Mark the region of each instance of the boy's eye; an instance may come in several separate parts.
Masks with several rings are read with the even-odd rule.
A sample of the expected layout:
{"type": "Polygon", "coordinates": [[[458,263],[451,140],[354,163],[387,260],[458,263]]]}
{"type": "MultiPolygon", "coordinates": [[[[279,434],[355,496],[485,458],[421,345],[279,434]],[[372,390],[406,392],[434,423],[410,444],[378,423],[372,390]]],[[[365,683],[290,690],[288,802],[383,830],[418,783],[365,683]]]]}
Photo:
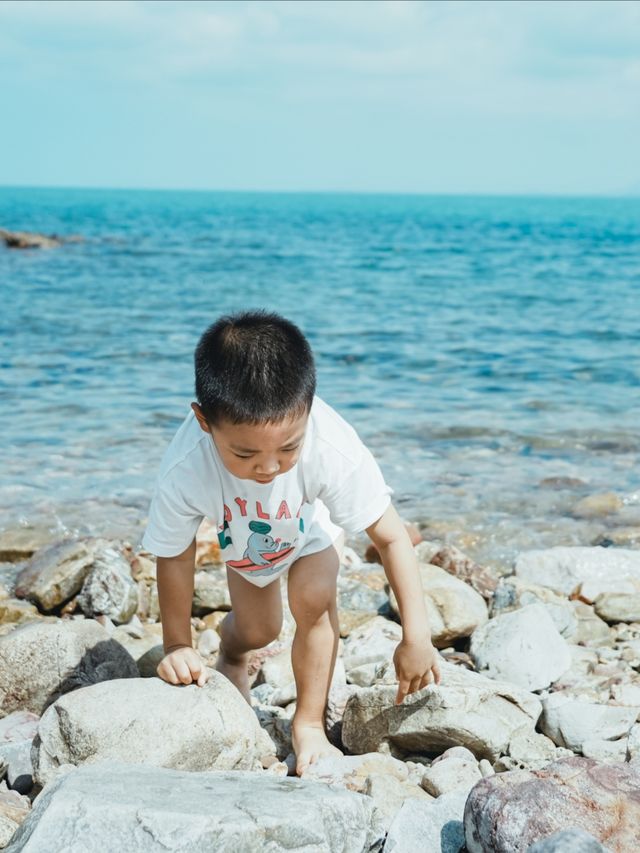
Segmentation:
{"type": "Polygon", "coordinates": [[[252,458],[251,457],[251,455],[245,455],[239,454],[234,452],[234,455],[239,458],[244,459],[252,458]]]}

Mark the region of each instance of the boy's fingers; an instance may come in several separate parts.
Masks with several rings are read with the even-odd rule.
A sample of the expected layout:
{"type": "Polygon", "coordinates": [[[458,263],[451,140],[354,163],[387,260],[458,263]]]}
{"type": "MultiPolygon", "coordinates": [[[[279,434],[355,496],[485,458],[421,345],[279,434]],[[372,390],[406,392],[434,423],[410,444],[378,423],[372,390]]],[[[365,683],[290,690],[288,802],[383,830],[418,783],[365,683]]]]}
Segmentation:
{"type": "Polygon", "coordinates": [[[395,702],[397,704],[401,704],[405,697],[409,693],[410,683],[404,679],[400,680],[397,694],[395,702]]]}
{"type": "Polygon", "coordinates": [[[439,664],[436,660],[432,666],[432,670],[436,684],[440,684],[441,680],[441,674],[439,664]]]}
{"type": "Polygon", "coordinates": [[[175,663],[173,667],[177,677],[180,682],[184,684],[189,684],[193,681],[192,676],[188,666],[182,661],[180,661],[175,663]]]}
{"type": "Polygon", "coordinates": [[[411,683],[409,693],[413,693],[418,691],[421,687],[422,676],[417,676],[411,680],[411,683]]]}

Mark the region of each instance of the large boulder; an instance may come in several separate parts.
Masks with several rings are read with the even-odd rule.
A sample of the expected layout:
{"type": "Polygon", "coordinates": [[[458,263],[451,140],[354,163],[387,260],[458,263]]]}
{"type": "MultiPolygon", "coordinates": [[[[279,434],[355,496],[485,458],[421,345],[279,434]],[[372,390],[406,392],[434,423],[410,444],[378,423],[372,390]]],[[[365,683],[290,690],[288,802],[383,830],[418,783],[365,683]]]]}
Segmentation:
{"type": "Polygon", "coordinates": [[[383,851],[387,853],[414,853],[421,851],[428,853],[458,853],[464,844],[463,814],[468,790],[454,790],[442,795],[430,802],[408,799],[403,805],[390,826],[383,851]]]}
{"type": "Polygon", "coordinates": [[[536,690],[546,688],[571,666],[571,653],[568,645],[558,631],[553,620],[543,604],[532,604],[518,610],[497,616],[476,630],[471,637],[470,652],[480,670],[486,670],[489,676],[517,685],[528,690],[536,690]]]}
{"type": "Polygon", "coordinates": [[[540,722],[540,729],[559,746],[565,747],[577,752],[582,752],[584,744],[593,741],[613,741],[627,737],[629,731],[636,721],[640,712],[640,706],[616,706],[591,702],[559,692],[550,694],[542,699],[543,713],[540,722]]]}
{"type": "Polygon", "coordinates": [[[60,695],[76,688],[108,679],[138,677],[138,669],[131,655],[95,621],[82,619],[60,620],[53,622],[35,622],[19,626],[10,633],[0,638],[0,717],[17,710],[24,710],[39,714],[60,695]]]}
{"type": "Polygon", "coordinates": [[[21,571],[16,580],[15,593],[18,598],[26,598],[35,603],[45,612],[50,611],[67,601],[81,589],[83,582],[95,560],[97,544],[95,540],[60,541],[40,549],[21,571]]]}
{"type": "Polygon", "coordinates": [[[606,592],[598,595],[595,601],[595,610],[599,617],[609,623],[626,622],[640,622],[640,592],[633,594],[610,592],[606,592]]]}
{"type": "MultiPolygon", "coordinates": [[[[433,643],[438,648],[444,648],[456,639],[470,636],[475,629],[486,622],[488,618],[488,610],[484,598],[470,586],[441,568],[427,563],[419,563],[419,570],[424,592],[424,597],[433,643]]],[[[389,598],[392,611],[399,616],[398,605],[392,589],[389,589],[389,598]]]]}
{"type": "Polygon", "coordinates": [[[397,685],[384,684],[362,689],[349,698],[344,712],[342,734],[344,744],[353,754],[391,748],[398,751],[438,752],[453,746],[466,746],[478,758],[496,759],[507,751],[510,740],[518,733],[532,731],[541,711],[541,703],[536,696],[515,686],[495,681],[478,674],[441,661],[442,681],[440,685],[431,684],[421,690],[407,696],[399,706],[395,704],[397,685]]]}
{"type": "Polygon", "coordinates": [[[627,764],[600,764],[590,759],[575,756],[557,761],[538,771],[514,770],[484,779],[473,788],[466,803],[464,817],[466,845],[469,853],[519,853],[526,850],[534,843],[568,827],[577,827],[588,832],[614,853],[626,853],[640,849],[640,767],[627,764]]]}
{"type": "Polygon", "coordinates": [[[640,593],[640,551],[631,549],[594,547],[572,547],[558,546],[549,549],[524,551],[518,555],[515,565],[515,572],[521,578],[532,583],[543,585],[567,595],[579,592],[584,601],[593,602],[602,592],[628,593],[640,593]]]}
{"type": "Polygon", "coordinates": [[[41,784],[46,784],[61,765],[94,763],[108,759],[186,770],[235,769],[254,769],[261,767],[260,758],[276,752],[267,734],[260,727],[254,712],[227,678],[213,670],[210,679],[202,688],[195,685],[171,685],[159,679],[123,679],[96,684],[63,696],[42,715],[34,744],[33,759],[35,778],[41,784]]]}
{"type": "Polygon", "coordinates": [[[360,853],[379,849],[384,833],[373,802],[369,797],[316,782],[246,771],[190,772],[109,761],[81,767],[60,775],[38,795],[33,811],[17,832],[6,853],[66,853],[71,850],[116,850],[131,853],[167,853],[190,850],[231,851],[283,853],[294,850],[360,853]]]}

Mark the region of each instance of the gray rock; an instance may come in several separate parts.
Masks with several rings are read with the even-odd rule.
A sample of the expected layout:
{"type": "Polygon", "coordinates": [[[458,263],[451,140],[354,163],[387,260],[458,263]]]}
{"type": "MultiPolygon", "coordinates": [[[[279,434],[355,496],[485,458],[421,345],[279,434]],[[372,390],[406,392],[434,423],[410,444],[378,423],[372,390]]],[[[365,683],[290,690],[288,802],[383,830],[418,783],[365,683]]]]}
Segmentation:
{"type": "Polygon", "coordinates": [[[463,815],[468,792],[464,790],[456,790],[445,794],[430,802],[409,799],[403,805],[390,827],[383,851],[387,853],[416,853],[420,851],[427,853],[458,853],[464,845],[463,815]]]}
{"type": "Polygon", "coordinates": [[[471,639],[470,652],[480,670],[486,670],[488,675],[529,690],[537,690],[547,687],[561,675],[571,665],[571,655],[569,647],[558,631],[545,606],[541,604],[532,604],[515,611],[499,615],[474,631],[471,639]]]}
{"type": "Polygon", "coordinates": [[[578,828],[572,828],[559,831],[532,845],[528,849],[527,853],[607,853],[606,849],[590,834],[578,828]]]}
{"type": "Polygon", "coordinates": [[[363,686],[369,686],[374,681],[377,665],[392,660],[396,648],[402,637],[402,630],[400,625],[381,616],[376,616],[352,632],[344,642],[343,651],[343,661],[347,679],[353,683],[363,686]]]}
{"type": "Polygon", "coordinates": [[[421,786],[432,796],[437,797],[450,791],[462,789],[468,792],[482,777],[478,763],[472,755],[471,760],[455,756],[451,756],[441,761],[435,762],[424,770],[421,786]]]}
{"type": "Polygon", "coordinates": [[[541,703],[536,696],[512,685],[499,682],[441,661],[442,683],[436,686],[432,684],[406,697],[401,705],[394,705],[398,686],[379,685],[361,689],[348,700],[343,719],[342,735],[345,746],[353,753],[373,752],[389,746],[409,752],[437,752],[452,746],[466,746],[478,758],[494,760],[505,752],[512,737],[519,732],[532,730],[541,712],[541,703]]]}
{"type": "Polygon", "coordinates": [[[197,571],[194,577],[194,590],[192,608],[192,615],[201,616],[213,611],[224,610],[231,610],[231,601],[224,569],[210,568],[212,569],[197,571]]]}
{"type": "Polygon", "coordinates": [[[35,603],[44,611],[50,611],[64,603],[79,591],[85,578],[94,562],[96,545],[95,540],[83,540],[79,541],[64,541],[40,549],[19,574],[16,581],[15,593],[18,598],[26,598],[35,603]]]}
{"type": "Polygon", "coordinates": [[[132,577],[129,563],[115,548],[104,548],[97,554],[93,565],[85,579],[77,600],[78,606],[88,616],[107,615],[116,625],[128,622],[135,613],[138,605],[138,588],[132,577]]]}
{"type": "Polygon", "coordinates": [[[96,684],[62,697],[42,715],[33,750],[35,779],[43,786],[50,780],[60,765],[93,763],[108,759],[187,770],[230,769],[257,769],[261,756],[275,754],[275,747],[259,725],[255,714],[231,682],[218,672],[212,670],[210,679],[202,688],[195,685],[171,685],[159,679],[125,679],[96,684]]]}
{"type": "Polygon", "coordinates": [[[17,832],[6,853],[68,853],[75,850],[126,851],[130,853],[164,853],[197,849],[222,853],[230,851],[283,853],[296,850],[323,853],[362,853],[379,849],[384,832],[371,798],[316,782],[245,771],[191,772],[106,761],[72,770],[47,786],[37,798],[32,812],[17,832]]]}
{"type": "Polygon", "coordinates": [[[6,776],[9,788],[24,794],[28,793],[33,785],[33,768],[31,758],[32,739],[0,744],[0,761],[6,763],[6,776]]]}
{"type": "Polygon", "coordinates": [[[138,677],[138,669],[131,655],[94,620],[59,620],[52,622],[36,622],[17,627],[14,631],[0,639],[0,717],[17,710],[25,710],[39,714],[59,696],[77,688],[109,679],[138,677]]]}
{"type": "Polygon", "coordinates": [[[518,577],[531,583],[540,584],[567,595],[579,590],[583,598],[593,602],[601,592],[633,593],[640,592],[640,551],[630,549],[593,547],[571,547],[559,546],[549,549],[528,551],[520,553],[516,561],[515,570],[518,577]]]}

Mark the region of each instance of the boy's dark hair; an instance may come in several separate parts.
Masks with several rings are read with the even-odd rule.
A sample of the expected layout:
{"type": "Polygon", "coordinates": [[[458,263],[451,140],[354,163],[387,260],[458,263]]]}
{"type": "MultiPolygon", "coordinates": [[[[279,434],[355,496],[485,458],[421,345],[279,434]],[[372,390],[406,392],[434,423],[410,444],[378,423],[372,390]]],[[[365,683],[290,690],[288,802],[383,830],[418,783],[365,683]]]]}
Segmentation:
{"type": "Polygon", "coordinates": [[[278,314],[257,310],[222,316],[203,333],[195,350],[195,391],[198,402],[208,422],[215,425],[224,419],[232,423],[251,423],[280,422],[286,418],[298,416],[310,410],[316,388],[316,376],[313,355],[310,345],[298,327],[278,314]]]}

